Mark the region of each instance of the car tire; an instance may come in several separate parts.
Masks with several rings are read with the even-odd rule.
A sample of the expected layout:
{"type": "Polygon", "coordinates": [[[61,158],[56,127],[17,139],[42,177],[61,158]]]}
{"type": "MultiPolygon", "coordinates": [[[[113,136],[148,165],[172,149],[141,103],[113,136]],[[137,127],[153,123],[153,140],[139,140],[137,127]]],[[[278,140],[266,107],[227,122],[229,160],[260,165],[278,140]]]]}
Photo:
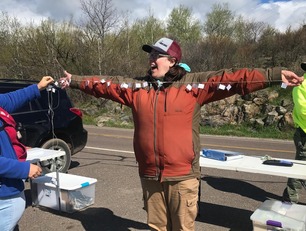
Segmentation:
{"type": "Polygon", "coordinates": [[[71,160],[71,151],[68,145],[64,140],[55,138],[49,140],[43,144],[42,144],[41,148],[48,149],[56,150],[60,150],[65,152],[65,155],[48,160],[44,161],[41,161],[40,164],[42,168],[44,173],[54,172],[56,171],[60,172],[65,173],[67,172],[70,166],[71,160]]]}

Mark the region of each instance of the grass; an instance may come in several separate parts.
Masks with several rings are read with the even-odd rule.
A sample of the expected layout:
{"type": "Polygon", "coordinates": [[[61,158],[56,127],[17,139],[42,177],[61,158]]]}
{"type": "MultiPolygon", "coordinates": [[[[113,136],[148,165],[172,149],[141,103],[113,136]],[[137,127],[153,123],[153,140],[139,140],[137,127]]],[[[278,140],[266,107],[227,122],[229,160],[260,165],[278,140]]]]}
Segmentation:
{"type": "Polygon", "coordinates": [[[280,139],[291,140],[293,136],[294,130],[295,132],[294,128],[288,128],[284,131],[280,131],[277,127],[270,126],[266,127],[255,128],[250,125],[246,124],[241,124],[243,125],[225,125],[218,127],[201,126],[200,129],[200,133],[203,134],[215,135],[232,136],[244,137],[263,138],[280,139]]]}
{"type": "Polygon", "coordinates": [[[95,121],[95,116],[85,115],[83,114],[82,120],[83,118],[83,124],[88,125],[95,125],[96,124],[95,121]]]}

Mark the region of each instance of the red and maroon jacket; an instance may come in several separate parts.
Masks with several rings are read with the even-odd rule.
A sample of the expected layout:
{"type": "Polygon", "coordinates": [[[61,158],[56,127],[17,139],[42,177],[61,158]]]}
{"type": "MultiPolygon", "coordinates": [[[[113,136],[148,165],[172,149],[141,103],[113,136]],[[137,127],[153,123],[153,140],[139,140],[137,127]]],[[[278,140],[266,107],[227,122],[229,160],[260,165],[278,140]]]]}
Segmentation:
{"type": "Polygon", "coordinates": [[[199,157],[200,153],[199,125],[201,117],[200,112],[201,106],[210,102],[220,100],[235,94],[245,95],[254,91],[265,88],[276,82],[280,85],[281,77],[281,68],[274,68],[270,69],[226,69],[214,72],[187,73],[183,78],[178,81],[170,83],[163,83],[150,78],[137,79],[120,77],[96,76],[72,76],[71,87],[79,89],[84,92],[93,96],[107,98],[132,108],[134,123],[134,138],[133,142],[136,159],[139,165],[139,173],[140,177],[150,178],[162,181],[169,181],[182,180],[196,177],[200,177],[199,157]]]}

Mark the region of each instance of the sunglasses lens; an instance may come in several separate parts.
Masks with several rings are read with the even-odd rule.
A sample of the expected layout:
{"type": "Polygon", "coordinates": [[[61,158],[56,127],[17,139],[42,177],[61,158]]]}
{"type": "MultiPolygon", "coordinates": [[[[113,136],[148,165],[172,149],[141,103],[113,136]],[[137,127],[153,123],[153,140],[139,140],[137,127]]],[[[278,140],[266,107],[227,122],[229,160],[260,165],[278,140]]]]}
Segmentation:
{"type": "Polygon", "coordinates": [[[162,57],[170,57],[168,55],[160,54],[156,52],[151,52],[153,53],[149,53],[149,58],[153,60],[155,60],[162,57]]]}

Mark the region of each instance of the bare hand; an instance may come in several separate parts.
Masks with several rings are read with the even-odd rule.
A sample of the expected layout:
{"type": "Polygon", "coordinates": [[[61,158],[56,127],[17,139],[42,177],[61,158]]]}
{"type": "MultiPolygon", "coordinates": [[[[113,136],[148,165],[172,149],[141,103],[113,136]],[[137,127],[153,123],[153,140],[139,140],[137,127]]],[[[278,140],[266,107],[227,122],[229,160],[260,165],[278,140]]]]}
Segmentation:
{"type": "Polygon", "coordinates": [[[44,78],[43,76],[41,80],[37,85],[39,90],[42,90],[46,88],[49,84],[54,82],[54,79],[50,76],[44,76],[44,78]]]}
{"type": "Polygon", "coordinates": [[[66,71],[64,71],[65,77],[60,78],[60,82],[59,80],[62,89],[69,87],[71,80],[72,75],[66,71]]]}
{"type": "Polygon", "coordinates": [[[30,164],[30,168],[28,176],[31,180],[32,179],[36,178],[41,175],[42,171],[42,170],[39,166],[32,164],[30,164]]]}
{"type": "Polygon", "coordinates": [[[286,84],[288,86],[298,86],[304,81],[304,77],[300,77],[295,74],[294,72],[286,70],[282,70],[281,72],[282,78],[282,82],[286,84]]]}

